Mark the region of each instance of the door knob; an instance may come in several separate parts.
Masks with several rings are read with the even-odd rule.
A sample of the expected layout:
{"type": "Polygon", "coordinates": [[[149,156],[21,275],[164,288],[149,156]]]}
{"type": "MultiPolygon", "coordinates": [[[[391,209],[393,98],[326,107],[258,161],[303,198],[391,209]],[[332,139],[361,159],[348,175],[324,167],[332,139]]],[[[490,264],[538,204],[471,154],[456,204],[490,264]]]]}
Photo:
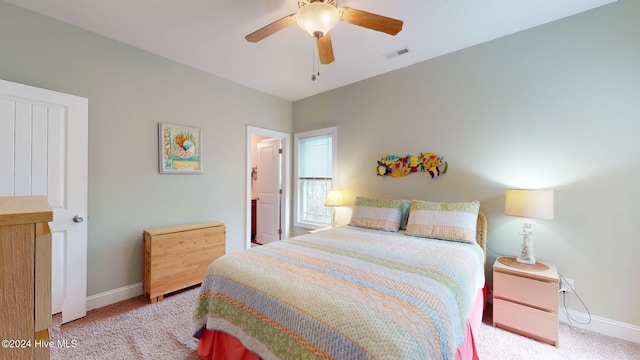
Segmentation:
{"type": "Polygon", "coordinates": [[[77,215],[73,217],[73,221],[76,223],[82,223],[84,221],[84,217],[79,215],[77,215]]]}

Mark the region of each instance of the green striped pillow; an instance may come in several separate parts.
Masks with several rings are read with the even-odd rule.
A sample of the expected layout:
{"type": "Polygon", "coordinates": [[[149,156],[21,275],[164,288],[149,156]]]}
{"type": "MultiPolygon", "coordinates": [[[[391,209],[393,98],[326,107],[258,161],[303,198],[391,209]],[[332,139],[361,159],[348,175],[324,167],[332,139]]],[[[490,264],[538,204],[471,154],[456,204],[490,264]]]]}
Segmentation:
{"type": "Polygon", "coordinates": [[[412,200],[409,214],[409,218],[405,234],[413,236],[469,242],[474,242],[476,239],[476,231],[477,219],[480,205],[479,201],[462,202],[454,203],[442,203],[416,200],[412,200]]]}
{"type": "Polygon", "coordinates": [[[353,211],[349,225],[365,228],[395,232],[399,230],[401,223],[403,211],[410,202],[407,200],[395,200],[373,199],[362,197],[356,197],[353,211]]]}

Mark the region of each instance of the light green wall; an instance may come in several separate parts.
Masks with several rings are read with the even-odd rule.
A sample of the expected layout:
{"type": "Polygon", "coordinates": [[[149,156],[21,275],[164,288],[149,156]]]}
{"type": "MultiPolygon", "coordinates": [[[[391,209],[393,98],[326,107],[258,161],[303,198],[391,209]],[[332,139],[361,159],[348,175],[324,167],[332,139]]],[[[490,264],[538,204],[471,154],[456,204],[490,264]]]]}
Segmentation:
{"type": "MultiPolygon", "coordinates": [[[[621,0],[610,5],[312,97],[295,102],[293,108],[294,132],[304,131],[336,124],[338,128],[339,184],[348,203],[357,195],[442,201],[481,200],[481,209],[489,219],[489,247],[498,253],[518,255],[523,238],[518,234],[524,219],[504,215],[504,191],[509,188],[547,188],[555,190],[555,221],[534,220],[535,250],[539,259],[555,263],[564,276],[574,279],[578,291],[593,315],[640,326],[640,260],[640,243],[635,225],[639,218],[640,190],[640,49],[640,1],[621,0]],[[415,154],[422,152],[439,152],[449,163],[449,173],[434,181],[423,174],[413,174],[401,180],[375,176],[374,165],[381,156],[415,154]]],[[[339,208],[338,216],[341,223],[349,222],[350,208],[339,208]]],[[[585,313],[577,298],[570,296],[570,308],[585,313]]],[[[487,270],[497,256],[489,250],[487,270]]]]}
{"type": "Polygon", "coordinates": [[[228,252],[244,248],[245,235],[246,149],[246,126],[250,125],[285,132],[291,132],[292,104],[288,102],[207,74],[137,49],[0,1],[0,78],[89,98],[88,296],[142,282],[142,230],[148,228],[213,220],[224,221],[227,226],[228,252]],[[162,175],[158,173],[157,122],[166,122],[203,128],[204,140],[204,175],[162,175]]]}

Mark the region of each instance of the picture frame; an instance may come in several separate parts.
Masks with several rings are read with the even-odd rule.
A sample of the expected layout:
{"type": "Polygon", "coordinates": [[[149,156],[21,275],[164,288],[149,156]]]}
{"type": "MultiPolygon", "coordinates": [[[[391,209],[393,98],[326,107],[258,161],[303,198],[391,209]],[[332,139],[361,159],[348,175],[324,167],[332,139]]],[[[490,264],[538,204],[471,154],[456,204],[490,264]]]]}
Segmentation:
{"type": "Polygon", "coordinates": [[[194,127],[167,123],[158,123],[159,153],[159,173],[164,174],[203,174],[203,134],[202,129],[194,127]]]}

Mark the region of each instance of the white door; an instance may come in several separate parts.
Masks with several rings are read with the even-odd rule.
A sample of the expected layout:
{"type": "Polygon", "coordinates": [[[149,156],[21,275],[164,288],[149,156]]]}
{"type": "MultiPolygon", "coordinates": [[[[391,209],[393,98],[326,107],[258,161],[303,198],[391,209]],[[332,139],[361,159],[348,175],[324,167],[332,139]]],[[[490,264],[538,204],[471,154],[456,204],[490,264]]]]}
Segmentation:
{"type": "Polygon", "coordinates": [[[53,210],[53,220],[50,224],[52,235],[52,310],[54,314],[62,312],[62,323],[77,319],[86,315],[87,249],[87,225],[86,221],[87,203],[88,99],[1,80],[0,81],[0,143],[3,149],[0,153],[0,162],[3,168],[0,174],[0,196],[45,195],[53,210]]]}
{"type": "Polygon", "coordinates": [[[280,139],[271,139],[260,142],[257,146],[258,186],[257,215],[257,226],[256,243],[264,244],[280,240],[281,229],[280,208],[281,195],[280,152],[280,139]]]}

